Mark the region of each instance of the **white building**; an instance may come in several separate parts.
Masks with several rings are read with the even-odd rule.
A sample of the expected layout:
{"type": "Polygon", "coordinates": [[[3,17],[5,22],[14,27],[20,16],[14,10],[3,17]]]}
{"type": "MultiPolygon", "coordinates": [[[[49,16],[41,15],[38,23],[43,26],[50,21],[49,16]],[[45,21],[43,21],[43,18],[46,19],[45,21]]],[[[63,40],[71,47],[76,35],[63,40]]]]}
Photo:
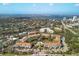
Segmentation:
{"type": "Polygon", "coordinates": [[[42,32],[53,33],[54,31],[49,28],[42,28],[38,31],[42,32]]]}

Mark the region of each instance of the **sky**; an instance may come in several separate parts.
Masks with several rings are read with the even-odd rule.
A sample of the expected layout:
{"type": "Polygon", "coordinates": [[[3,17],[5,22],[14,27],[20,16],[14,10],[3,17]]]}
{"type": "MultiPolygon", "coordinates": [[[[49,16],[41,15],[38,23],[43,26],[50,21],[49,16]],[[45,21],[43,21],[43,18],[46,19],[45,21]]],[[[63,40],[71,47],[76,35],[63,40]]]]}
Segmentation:
{"type": "Polygon", "coordinates": [[[75,15],[78,15],[79,13],[79,4],[75,3],[0,3],[0,14],[56,14],[69,15],[73,15],[71,14],[75,15]]]}

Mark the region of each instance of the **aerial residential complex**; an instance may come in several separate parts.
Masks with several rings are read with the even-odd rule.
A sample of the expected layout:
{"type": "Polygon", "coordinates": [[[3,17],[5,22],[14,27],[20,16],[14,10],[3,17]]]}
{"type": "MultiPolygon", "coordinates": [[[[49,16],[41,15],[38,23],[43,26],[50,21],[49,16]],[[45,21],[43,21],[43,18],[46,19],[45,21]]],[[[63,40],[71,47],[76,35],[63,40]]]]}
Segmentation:
{"type": "Polygon", "coordinates": [[[65,21],[63,16],[62,20],[57,20],[53,19],[55,20],[51,19],[52,20],[48,19],[49,20],[43,19],[39,19],[41,20],[35,19],[26,19],[28,18],[24,19],[16,19],[12,17],[12,18],[7,17],[10,19],[13,19],[11,20],[7,20],[7,23],[5,19],[4,23],[2,19],[1,22],[2,20],[0,28],[1,29],[0,32],[1,32],[0,37],[1,38],[0,41],[1,42],[3,43],[0,43],[0,50],[2,55],[8,54],[19,55],[45,55],[43,56],[48,55],[68,55],[72,54],[73,50],[75,51],[77,51],[73,49],[73,46],[71,52],[69,52],[71,48],[71,45],[69,44],[74,44],[72,42],[74,41],[72,40],[76,40],[74,42],[77,40],[78,40],[78,31],[79,27],[78,24],[79,26],[78,22],[79,18],[77,16],[76,19],[74,15],[71,19],[73,19],[73,21],[69,20],[71,18],[67,19],[65,19],[65,21]],[[72,38],[69,36],[73,36],[75,38],[70,39],[72,38]],[[5,24],[6,22],[6,26],[5,24]],[[75,39],[76,37],[77,39],[75,39]],[[71,43],[69,43],[70,41],[71,43]],[[77,29],[74,29],[75,28],[77,29]]]}
{"type": "Polygon", "coordinates": [[[77,6],[73,3],[74,4],[66,3],[68,4],[63,3],[59,4],[57,3],[52,5],[51,3],[51,5],[47,3],[46,4],[42,3],[35,4],[29,3],[25,4],[24,2],[24,4],[20,3],[20,4],[15,3],[13,4],[8,4],[6,5],[0,4],[0,56],[20,56],[18,55],[23,56],[63,56],[74,55],[79,56],[79,7],[77,6]]]}

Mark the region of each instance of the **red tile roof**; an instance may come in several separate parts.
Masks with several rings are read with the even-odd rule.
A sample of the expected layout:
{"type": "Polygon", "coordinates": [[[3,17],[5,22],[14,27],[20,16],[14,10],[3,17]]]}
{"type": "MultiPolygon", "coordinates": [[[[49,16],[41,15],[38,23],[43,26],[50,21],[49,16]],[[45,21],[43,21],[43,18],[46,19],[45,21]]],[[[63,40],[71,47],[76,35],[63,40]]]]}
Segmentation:
{"type": "Polygon", "coordinates": [[[16,45],[19,46],[31,46],[31,43],[25,42],[17,42],[16,45]]]}
{"type": "Polygon", "coordinates": [[[56,46],[60,46],[62,44],[59,42],[47,42],[43,44],[46,46],[50,46],[48,47],[56,46]]]}

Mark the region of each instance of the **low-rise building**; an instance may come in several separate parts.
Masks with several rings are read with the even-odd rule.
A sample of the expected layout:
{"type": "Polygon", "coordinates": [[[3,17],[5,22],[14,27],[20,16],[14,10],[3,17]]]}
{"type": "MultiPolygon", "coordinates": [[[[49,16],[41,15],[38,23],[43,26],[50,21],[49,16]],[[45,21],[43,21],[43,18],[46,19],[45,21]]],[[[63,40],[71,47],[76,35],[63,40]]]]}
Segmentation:
{"type": "Polygon", "coordinates": [[[31,43],[25,42],[18,42],[14,45],[17,47],[19,46],[20,47],[31,48],[31,43]]]}
{"type": "Polygon", "coordinates": [[[41,28],[39,31],[39,32],[44,33],[53,33],[54,31],[49,28],[41,28]]]}
{"type": "Polygon", "coordinates": [[[30,52],[31,50],[31,45],[32,47],[31,43],[25,42],[17,42],[13,47],[14,51],[19,52],[30,52]]]}
{"type": "Polygon", "coordinates": [[[37,31],[30,31],[32,32],[28,32],[28,38],[33,37],[41,36],[39,35],[41,34],[37,31]]]}
{"type": "Polygon", "coordinates": [[[53,37],[55,37],[52,42],[46,42],[44,43],[44,47],[53,48],[60,48],[61,46],[61,42],[60,37],[62,36],[58,35],[53,35],[53,37]]]}
{"type": "Polygon", "coordinates": [[[61,43],[59,42],[45,42],[44,45],[44,47],[51,48],[57,48],[61,47],[61,43]]]}

